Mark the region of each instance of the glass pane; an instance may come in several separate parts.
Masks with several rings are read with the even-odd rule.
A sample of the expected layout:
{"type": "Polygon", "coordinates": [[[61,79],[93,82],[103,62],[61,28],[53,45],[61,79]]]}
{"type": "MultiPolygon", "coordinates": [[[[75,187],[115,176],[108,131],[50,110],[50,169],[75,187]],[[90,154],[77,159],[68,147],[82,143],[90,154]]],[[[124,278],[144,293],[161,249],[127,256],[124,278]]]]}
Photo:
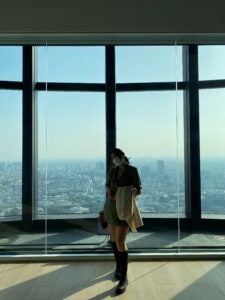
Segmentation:
{"type": "MultiPolygon", "coordinates": [[[[185,194],[184,189],[184,172],[183,119],[183,93],[178,91],[178,126],[176,130],[176,91],[165,91],[167,92],[117,93],[117,111],[116,115],[117,127],[117,146],[125,151],[131,163],[138,168],[140,175],[143,189],[138,201],[139,208],[143,216],[152,220],[155,218],[174,218],[174,226],[170,229],[160,226],[149,227],[145,223],[143,235],[147,230],[149,235],[156,237],[147,245],[143,240],[138,239],[139,247],[148,248],[170,248],[177,247],[177,222],[175,221],[178,216],[178,189],[177,180],[179,171],[179,195],[181,216],[184,216],[184,198],[185,194]],[[176,133],[178,131],[178,162],[176,151],[177,144],[176,133]]],[[[132,242],[129,244],[131,248],[136,245],[132,242]]]]}
{"type": "Polygon", "coordinates": [[[177,47],[177,58],[174,50],[174,46],[120,46],[116,48],[116,80],[118,83],[141,82],[175,82],[176,80],[181,81],[183,80],[182,61],[182,47],[180,46],[177,47]],[[177,61],[177,68],[178,72],[176,74],[176,63],[177,61]]]}
{"type": "Polygon", "coordinates": [[[210,80],[221,79],[225,79],[225,46],[219,45],[221,46],[199,46],[199,79],[202,80],[210,80]]]}
{"type": "Polygon", "coordinates": [[[52,216],[63,219],[68,218],[72,218],[77,215],[96,216],[98,212],[102,207],[105,196],[105,141],[106,137],[105,130],[105,95],[100,93],[83,93],[75,92],[71,93],[57,92],[40,92],[38,95],[39,153],[38,158],[39,171],[38,180],[38,215],[40,218],[44,215],[45,199],[45,127],[46,121],[45,116],[46,102],[47,100],[47,161],[48,183],[47,189],[48,199],[48,219],[52,216]]]}
{"type": "Polygon", "coordinates": [[[48,46],[47,51],[45,47],[38,47],[38,81],[46,81],[46,69],[45,67],[47,62],[47,72],[48,82],[66,82],[89,83],[105,83],[105,47],[89,46],[58,46],[56,47],[52,46],[48,46]],[[47,61],[46,58],[46,53],[47,55],[47,61]]]}
{"type": "Polygon", "coordinates": [[[10,91],[0,90],[0,139],[1,143],[0,152],[0,207],[0,220],[20,219],[22,212],[22,136],[22,93],[18,91],[10,91]]]}
{"type": "Polygon", "coordinates": [[[225,133],[225,89],[207,90],[200,91],[200,125],[201,173],[201,191],[202,211],[203,217],[219,218],[225,218],[225,190],[224,186],[225,176],[225,133]]]}
{"type": "Polygon", "coordinates": [[[21,81],[22,79],[22,47],[16,46],[0,46],[0,80],[11,81],[21,81]]]}
{"type": "MultiPolygon", "coordinates": [[[[146,213],[150,213],[155,215],[172,214],[177,213],[177,208],[176,155],[176,103],[175,92],[144,92],[142,93],[125,93],[117,94],[117,146],[122,148],[131,158],[132,163],[139,167],[142,180],[143,190],[139,203],[141,212],[146,213]]],[[[180,182],[181,210],[184,214],[184,176],[183,153],[183,108],[182,91],[179,94],[179,106],[178,119],[179,125],[178,129],[179,143],[179,148],[180,182]]]]}

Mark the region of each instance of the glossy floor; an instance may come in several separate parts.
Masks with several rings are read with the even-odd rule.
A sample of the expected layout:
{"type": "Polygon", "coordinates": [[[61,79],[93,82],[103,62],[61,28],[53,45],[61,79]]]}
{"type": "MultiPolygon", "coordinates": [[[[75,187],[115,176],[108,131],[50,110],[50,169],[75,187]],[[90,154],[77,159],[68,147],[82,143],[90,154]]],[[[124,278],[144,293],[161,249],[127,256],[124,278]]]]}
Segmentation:
{"type": "MultiPolygon", "coordinates": [[[[11,300],[52,300],[72,299],[81,300],[91,300],[110,299],[115,296],[115,288],[117,284],[113,279],[113,273],[114,265],[113,261],[101,261],[97,262],[90,261],[88,262],[72,262],[62,263],[58,262],[40,263],[4,263],[0,265],[0,300],[11,300]]],[[[141,300],[149,299],[156,300],[165,299],[180,300],[225,299],[225,262],[219,261],[184,261],[180,262],[168,261],[155,261],[135,262],[131,261],[128,270],[129,284],[127,290],[124,294],[116,297],[118,299],[141,300]]]]}

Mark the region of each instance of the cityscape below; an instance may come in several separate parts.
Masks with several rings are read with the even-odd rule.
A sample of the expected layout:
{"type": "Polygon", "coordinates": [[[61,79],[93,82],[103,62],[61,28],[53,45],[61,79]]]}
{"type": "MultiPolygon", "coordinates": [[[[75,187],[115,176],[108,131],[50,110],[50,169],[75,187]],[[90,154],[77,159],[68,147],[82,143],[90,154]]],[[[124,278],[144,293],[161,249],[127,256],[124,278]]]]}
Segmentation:
{"type": "MultiPolygon", "coordinates": [[[[38,164],[38,169],[36,175],[37,189],[35,192],[37,203],[35,200],[35,212],[37,217],[44,216],[46,211],[49,216],[60,215],[89,215],[98,215],[99,210],[103,208],[106,195],[105,189],[106,175],[106,165],[103,159],[95,160],[91,159],[89,160],[49,160],[47,163],[41,159],[38,164]]],[[[148,157],[144,158],[136,158],[131,160],[131,164],[137,167],[139,172],[142,184],[142,193],[138,198],[138,205],[141,213],[158,214],[173,214],[178,213],[178,209],[181,214],[185,214],[185,193],[184,170],[184,163],[181,159],[178,161],[173,158],[159,158],[148,157]]],[[[225,159],[218,159],[201,159],[201,205],[203,214],[225,214],[225,191],[224,187],[225,173],[225,159]]],[[[8,162],[0,161],[0,187],[1,191],[0,200],[0,218],[15,216],[21,216],[22,212],[22,162],[8,162]]]]}

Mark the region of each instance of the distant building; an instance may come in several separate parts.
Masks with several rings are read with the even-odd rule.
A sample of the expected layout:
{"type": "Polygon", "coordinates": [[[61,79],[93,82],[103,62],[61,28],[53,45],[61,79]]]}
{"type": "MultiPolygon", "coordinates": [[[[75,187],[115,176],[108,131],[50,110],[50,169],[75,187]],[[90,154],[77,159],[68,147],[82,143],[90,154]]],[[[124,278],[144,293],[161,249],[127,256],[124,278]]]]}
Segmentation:
{"type": "Polygon", "coordinates": [[[146,176],[146,177],[150,175],[151,171],[151,167],[147,165],[145,165],[140,168],[140,172],[142,176],[146,176]]]}
{"type": "Polygon", "coordinates": [[[96,169],[98,169],[100,171],[104,171],[104,162],[100,161],[99,160],[96,164],[96,169]]]}
{"type": "Polygon", "coordinates": [[[158,160],[157,163],[157,173],[162,174],[166,173],[165,172],[165,162],[162,160],[158,160]]]}

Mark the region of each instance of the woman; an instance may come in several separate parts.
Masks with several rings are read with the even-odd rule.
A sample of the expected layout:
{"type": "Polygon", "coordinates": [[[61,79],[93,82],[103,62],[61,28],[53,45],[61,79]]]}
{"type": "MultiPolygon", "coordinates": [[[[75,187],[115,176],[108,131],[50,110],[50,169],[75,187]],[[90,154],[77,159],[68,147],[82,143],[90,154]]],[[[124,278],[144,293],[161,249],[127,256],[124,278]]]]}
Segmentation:
{"type": "Polygon", "coordinates": [[[105,219],[108,223],[110,233],[113,252],[115,257],[116,265],[115,278],[120,281],[116,289],[116,293],[120,294],[124,292],[128,283],[127,277],[128,255],[128,249],[126,243],[126,238],[129,228],[127,223],[124,219],[123,221],[119,219],[116,209],[116,193],[117,187],[122,186],[133,186],[133,192],[138,196],[141,192],[141,183],[139,175],[137,169],[129,164],[129,160],[121,149],[115,148],[111,153],[111,159],[113,166],[109,171],[106,186],[107,194],[108,196],[105,205],[104,209],[104,213],[105,219]]]}

